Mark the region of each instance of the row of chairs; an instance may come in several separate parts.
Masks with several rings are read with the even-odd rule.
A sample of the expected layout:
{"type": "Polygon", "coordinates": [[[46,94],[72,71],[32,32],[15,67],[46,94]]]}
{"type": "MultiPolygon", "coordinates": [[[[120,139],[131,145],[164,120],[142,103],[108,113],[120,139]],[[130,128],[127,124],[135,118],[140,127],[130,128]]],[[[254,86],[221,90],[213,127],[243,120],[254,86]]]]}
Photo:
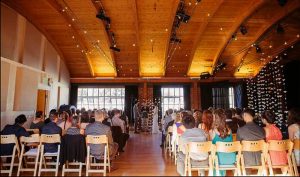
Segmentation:
{"type": "MultiPolygon", "coordinates": [[[[58,176],[58,171],[61,146],[60,148],[61,138],[59,134],[54,134],[50,135],[46,134],[38,135],[40,134],[33,134],[29,137],[20,137],[21,150],[20,151],[18,140],[15,135],[1,135],[1,144],[14,144],[12,154],[10,155],[1,155],[1,161],[3,157],[4,158],[9,158],[12,160],[8,163],[2,163],[1,172],[1,173],[5,173],[11,176],[13,171],[14,166],[18,166],[17,175],[18,177],[21,172],[25,171],[29,172],[33,172],[33,176],[36,176],[37,172],[39,177],[42,172],[55,172],[55,176],[58,176]],[[44,145],[47,144],[58,144],[58,151],[53,153],[44,153],[44,145]],[[47,166],[54,166],[54,168],[47,168],[47,166]],[[28,165],[33,165],[33,168],[29,168],[28,165]],[[6,167],[10,168],[2,170],[2,168],[6,167]],[[30,149],[25,152],[26,147],[30,149]],[[34,161],[27,161],[30,159],[34,159],[34,161]],[[14,163],[17,159],[19,163],[14,163]]],[[[82,170],[82,166],[86,164],[86,177],[91,173],[103,173],[104,176],[106,176],[106,172],[107,166],[110,173],[110,159],[109,152],[108,139],[106,135],[95,136],[89,135],[86,137],[87,151],[86,163],[71,162],[69,163],[63,164],[62,173],[62,177],[68,172],[78,172],[80,177],[82,170]],[[104,158],[103,163],[96,163],[95,157],[91,155],[90,150],[90,144],[95,144],[99,145],[104,144],[104,158]],[[73,166],[75,165],[80,167],[76,169],[67,167],[73,166]],[[99,168],[103,166],[103,169],[99,168]]]]}
{"type": "MultiPolygon", "coordinates": [[[[274,175],[273,169],[287,169],[283,175],[292,175],[299,176],[295,157],[293,151],[300,149],[300,141],[296,139],[293,143],[289,140],[275,141],[271,141],[267,143],[263,140],[257,141],[242,141],[242,144],[234,138],[234,142],[218,142],[214,146],[210,141],[206,142],[192,142],[188,144],[186,148],[188,152],[187,153],[185,161],[185,174],[191,175],[191,171],[198,170],[199,175],[200,170],[208,170],[209,175],[213,175],[213,170],[214,168],[219,176],[219,170],[234,170],[234,175],[246,175],[246,169],[254,169],[258,170],[258,175],[269,175],[274,175]],[[191,166],[191,160],[190,153],[202,153],[204,152],[209,154],[208,162],[209,160],[208,166],[196,167],[191,166]],[[245,151],[250,152],[261,152],[261,165],[255,166],[245,166],[243,153],[241,153],[245,151]],[[286,151],[287,153],[288,164],[284,165],[272,165],[271,158],[269,154],[270,151],[286,151]],[[218,158],[216,154],[218,152],[223,152],[227,153],[234,152],[236,153],[236,163],[233,165],[219,165],[218,158]]],[[[169,128],[165,143],[165,152],[169,152],[170,157],[174,158],[176,165],[177,158],[177,154],[182,148],[179,143],[180,135],[177,136],[172,145],[171,141],[172,133],[172,129],[169,128]]]]}
{"type": "Polygon", "coordinates": [[[209,175],[213,175],[213,169],[217,170],[216,171],[217,175],[219,175],[219,170],[234,170],[234,175],[240,175],[247,176],[246,169],[254,169],[258,170],[258,175],[267,176],[269,171],[269,175],[273,176],[274,174],[273,169],[288,169],[281,175],[299,176],[297,168],[296,160],[292,149],[299,149],[299,140],[296,140],[294,144],[291,140],[286,140],[276,141],[274,140],[267,143],[263,140],[259,141],[242,141],[242,144],[238,141],[232,142],[217,142],[215,146],[210,142],[192,142],[187,145],[187,153],[185,161],[185,173],[191,176],[191,172],[194,170],[208,170],[209,175]],[[209,154],[208,162],[209,160],[208,166],[196,167],[192,167],[190,153],[202,153],[204,152],[209,154]],[[252,152],[261,152],[261,165],[253,166],[245,166],[244,160],[243,151],[252,152]],[[288,163],[284,165],[273,165],[271,159],[269,152],[271,151],[283,151],[287,152],[288,163]],[[220,152],[227,153],[236,153],[236,163],[231,165],[220,165],[218,161],[218,157],[216,154],[220,152]]]}

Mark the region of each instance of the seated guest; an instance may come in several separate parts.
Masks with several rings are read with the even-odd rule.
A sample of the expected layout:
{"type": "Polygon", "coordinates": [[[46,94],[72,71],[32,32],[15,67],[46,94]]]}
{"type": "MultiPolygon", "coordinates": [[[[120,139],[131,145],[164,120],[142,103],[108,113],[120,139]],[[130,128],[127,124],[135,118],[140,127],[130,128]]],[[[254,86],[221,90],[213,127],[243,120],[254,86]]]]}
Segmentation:
{"type": "Polygon", "coordinates": [[[89,121],[88,111],[87,113],[86,111],[82,113],[80,117],[81,117],[80,122],[80,128],[84,130],[85,130],[87,125],[88,125],[90,120],[89,121]]]}
{"type": "Polygon", "coordinates": [[[202,129],[205,132],[207,139],[208,140],[212,139],[209,137],[209,133],[212,128],[213,120],[213,115],[211,111],[207,110],[205,110],[202,115],[202,122],[203,123],[199,124],[198,128],[202,129]]]}
{"type": "MultiPolygon", "coordinates": [[[[51,114],[49,118],[52,121],[47,124],[43,126],[42,131],[41,133],[44,134],[58,134],[62,135],[62,129],[56,124],[58,120],[58,113],[53,113],[55,114],[51,114]]],[[[56,144],[45,144],[44,149],[45,147],[45,152],[47,152],[52,153],[57,152],[58,148],[58,145],[56,144]]]]}
{"type": "Polygon", "coordinates": [[[119,152],[124,152],[124,150],[123,149],[130,135],[125,132],[126,131],[125,126],[125,122],[120,118],[121,116],[121,111],[117,109],[114,110],[114,115],[112,119],[110,119],[110,120],[112,127],[112,132],[114,141],[118,143],[119,147],[119,152]],[[121,128],[121,132],[119,132],[117,131],[119,130],[114,129],[114,127],[119,127],[121,128]],[[115,130],[118,132],[116,132],[113,130],[115,130]]]}
{"type": "Polygon", "coordinates": [[[31,124],[30,127],[30,129],[39,129],[41,132],[42,127],[44,126],[43,117],[43,113],[42,111],[38,111],[37,113],[36,111],[36,115],[35,118],[31,124]]]}
{"type": "Polygon", "coordinates": [[[61,121],[58,123],[57,124],[62,130],[63,132],[67,131],[67,129],[71,127],[71,123],[70,119],[71,120],[69,115],[71,114],[67,113],[69,112],[63,111],[61,115],[61,121]]]}
{"type": "MultiPolygon", "coordinates": [[[[1,130],[1,135],[15,135],[18,139],[22,136],[29,137],[30,135],[23,126],[24,124],[27,120],[26,116],[23,113],[15,118],[15,123],[12,125],[6,125],[2,131],[1,130]]],[[[11,155],[12,153],[14,144],[1,144],[0,154],[3,155],[11,155]]]]}
{"type": "MultiPolygon", "coordinates": [[[[300,109],[298,108],[292,108],[288,113],[288,126],[289,124],[288,130],[289,138],[292,142],[293,141],[296,139],[300,139],[300,109]]],[[[299,167],[300,164],[300,154],[299,150],[294,150],[294,154],[296,159],[296,162],[299,167]]]]}
{"type": "MultiPolygon", "coordinates": [[[[212,130],[210,131],[210,135],[213,144],[216,144],[216,142],[232,142],[233,140],[232,133],[230,129],[226,123],[226,117],[225,113],[223,109],[216,109],[214,112],[213,116],[214,118],[214,126],[212,130]]],[[[219,152],[217,153],[219,165],[231,165],[235,163],[236,161],[236,154],[234,153],[225,153],[219,152]]],[[[222,170],[219,171],[219,172],[221,176],[226,176],[226,171],[222,170]]],[[[214,170],[214,175],[216,175],[215,172],[214,170]]]]}
{"type": "MultiPolygon", "coordinates": [[[[183,125],[186,129],[186,130],[181,136],[179,144],[181,144],[182,148],[182,151],[178,153],[177,164],[177,172],[182,176],[184,176],[184,164],[186,152],[186,145],[190,142],[204,142],[207,140],[204,131],[198,128],[195,128],[195,120],[192,116],[188,115],[187,115],[183,117],[183,125]]],[[[191,162],[192,166],[208,165],[208,154],[206,153],[191,153],[191,162]]]]}
{"type": "Polygon", "coordinates": [[[174,121],[174,119],[173,121],[171,114],[172,116],[173,111],[174,110],[170,109],[168,110],[167,110],[164,116],[164,117],[161,122],[162,124],[162,142],[160,146],[163,147],[163,145],[165,141],[168,130],[168,127],[173,125],[174,121]]]}
{"type": "Polygon", "coordinates": [[[241,118],[241,114],[242,110],[239,108],[234,108],[236,109],[231,109],[232,113],[233,117],[232,115],[232,120],[236,122],[239,128],[240,127],[241,127],[245,125],[245,123],[242,117],[241,118]]]}
{"type": "Polygon", "coordinates": [[[76,109],[76,115],[79,116],[81,115],[81,110],[80,109],[76,109]]]}
{"type": "MultiPolygon", "coordinates": [[[[238,128],[237,133],[237,140],[240,141],[246,140],[247,141],[253,141],[264,140],[265,138],[265,133],[264,129],[255,124],[253,121],[255,114],[255,112],[251,109],[247,108],[242,112],[243,118],[246,123],[243,127],[238,128]]],[[[261,153],[259,152],[243,152],[244,159],[246,167],[247,166],[251,166],[262,165],[260,164],[261,160],[261,153]]]]}
{"type": "MultiPolygon", "coordinates": [[[[118,144],[113,142],[112,133],[110,127],[106,125],[102,124],[102,122],[104,119],[106,115],[106,112],[99,110],[98,109],[95,113],[95,122],[88,125],[87,126],[85,131],[85,135],[95,135],[97,136],[102,135],[106,135],[108,138],[110,157],[115,157],[116,154],[118,149],[118,144]]],[[[98,146],[100,145],[92,145],[94,144],[90,145],[91,149],[90,151],[93,156],[95,156],[96,159],[103,159],[104,149],[104,145],[98,146]]]]}
{"type": "Polygon", "coordinates": [[[236,133],[238,128],[238,124],[235,118],[234,120],[232,117],[232,113],[231,109],[226,109],[225,111],[226,119],[226,123],[230,129],[231,129],[232,133],[236,133]]]}
{"type": "MultiPolygon", "coordinates": [[[[280,130],[274,123],[275,119],[275,115],[273,112],[269,111],[265,111],[262,115],[262,122],[265,126],[264,128],[266,135],[266,140],[267,142],[270,140],[282,140],[282,134],[280,130]]],[[[286,152],[276,151],[271,151],[269,152],[271,159],[272,165],[283,165],[287,164],[287,156],[286,152]]]]}
{"type": "Polygon", "coordinates": [[[79,118],[78,116],[74,116],[71,122],[71,126],[66,132],[66,134],[71,135],[76,135],[83,134],[80,128],[79,127],[78,122],[79,118]]]}
{"type": "Polygon", "coordinates": [[[195,120],[195,124],[197,128],[201,122],[202,124],[202,111],[198,110],[194,110],[193,116],[195,120]]]}

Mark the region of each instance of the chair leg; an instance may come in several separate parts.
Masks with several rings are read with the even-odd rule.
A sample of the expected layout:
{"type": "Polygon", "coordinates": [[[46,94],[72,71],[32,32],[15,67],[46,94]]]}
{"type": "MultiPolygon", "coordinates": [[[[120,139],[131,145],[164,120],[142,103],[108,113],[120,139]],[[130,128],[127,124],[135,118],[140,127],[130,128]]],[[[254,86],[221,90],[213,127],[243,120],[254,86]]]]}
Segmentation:
{"type": "Polygon", "coordinates": [[[21,156],[20,154],[19,163],[17,174],[18,177],[20,174],[20,172],[22,168],[22,162],[24,150],[24,145],[22,145],[21,156]]]}
{"type": "Polygon", "coordinates": [[[36,155],[35,164],[34,171],[34,175],[35,177],[38,169],[39,156],[40,152],[40,146],[38,146],[37,157],[36,155]]]}
{"type": "Polygon", "coordinates": [[[82,176],[82,163],[80,161],[79,170],[79,176],[82,176]]]}
{"type": "Polygon", "coordinates": [[[15,144],[13,151],[11,162],[10,166],[9,175],[10,177],[12,174],[13,168],[15,156],[16,149],[16,145],[15,144]]]}
{"type": "Polygon", "coordinates": [[[44,147],[42,144],[41,155],[40,160],[39,169],[38,176],[41,176],[42,163],[44,158],[44,147]]]}
{"type": "Polygon", "coordinates": [[[105,146],[104,157],[104,171],[103,175],[106,176],[106,170],[107,156],[107,148],[109,147],[105,146]]]}

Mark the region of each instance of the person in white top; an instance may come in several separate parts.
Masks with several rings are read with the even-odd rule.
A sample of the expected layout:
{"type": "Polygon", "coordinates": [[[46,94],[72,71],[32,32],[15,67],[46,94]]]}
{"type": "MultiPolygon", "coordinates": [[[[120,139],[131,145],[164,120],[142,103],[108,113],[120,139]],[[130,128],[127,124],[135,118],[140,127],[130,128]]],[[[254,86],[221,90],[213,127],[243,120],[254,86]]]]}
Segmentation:
{"type": "Polygon", "coordinates": [[[152,133],[154,134],[159,133],[158,118],[158,106],[155,104],[153,111],[153,117],[152,122],[153,120],[152,125],[152,133]]]}
{"type": "MultiPolygon", "coordinates": [[[[288,123],[289,125],[288,130],[289,138],[292,142],[293,141],[296,139],[300,139],[300,109],[298,108],[294,108],[290,110],[289,109],[288,116],[288,123]]],[[[299,150],[294,150],[294,153],[297,165],[298,167],[300,164],[300,154],[299,150]]]]}

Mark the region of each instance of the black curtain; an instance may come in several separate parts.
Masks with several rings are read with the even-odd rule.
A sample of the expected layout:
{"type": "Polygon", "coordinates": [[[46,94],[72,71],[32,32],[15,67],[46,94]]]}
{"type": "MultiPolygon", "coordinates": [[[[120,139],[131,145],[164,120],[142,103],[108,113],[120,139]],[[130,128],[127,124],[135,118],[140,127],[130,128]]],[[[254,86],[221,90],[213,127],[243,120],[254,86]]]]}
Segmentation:
{"type": "Polygon", "coordinates": [[[153,88],[153,100],[157,102],[158,102],[158,112],[159,120],[160,120],[162,115],[161,112],[162,114],[161,99],[161,94],[162,96],[161,91],[161,85],[154,85],[153,88]]]}
{"type": "Polygon", "coordinates": [[[129,86],[125,86],[125,113],[128,117],[130,123],[133,123],[134,122],[133,113],[133,108],[135,100],[139,99],[138,98],[138,86],[134,85],[127,85],[129,86]]]}
{"type": "Polygon", "coordinates": [[[212,87],[207,85],[200,85],[201,93],[200,91],[201,95],[201,107],[202,105],[201,109],[203,110],[208,109],[208,108],[213,106],[212,95],[212,87]]]}
{"type": "Polygon", "coordinates": [[[184,109],[186,110],[190,110],[191,108],[190,90],[191,86],[189,85],[183,85],[184,102],[184,107],[185,105],[184,109]]]}
{"type": "Polygon", "coordinates": [[[75,105],[73,106],[77,107],[77,103],[78,89],[78,84],[71,84],[70,94],[69,101],[70,105],[75,105]]]}
{"type": "Polygon", "coordinates": [[[212,90],[213,106],[215,108],[221,108],[225,109],[229,108],[229,88],[227,87],[213,87],[212,90]]]}

